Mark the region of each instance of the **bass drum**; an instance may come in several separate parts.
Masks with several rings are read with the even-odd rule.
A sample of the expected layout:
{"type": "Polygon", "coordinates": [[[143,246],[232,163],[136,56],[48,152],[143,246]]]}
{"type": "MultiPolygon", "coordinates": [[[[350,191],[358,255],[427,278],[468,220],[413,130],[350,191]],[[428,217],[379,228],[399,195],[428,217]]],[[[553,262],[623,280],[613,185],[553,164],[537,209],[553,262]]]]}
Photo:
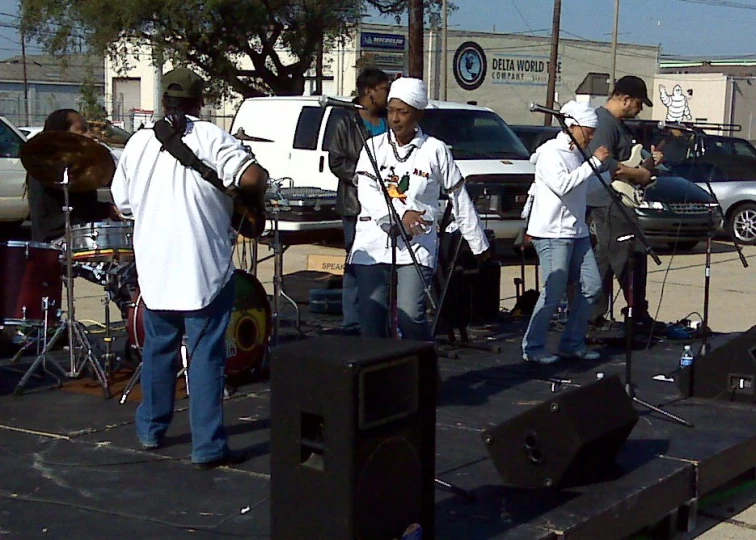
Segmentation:
{"type": "MultiPolygon", "coordinates": [[[[265,289],[255,276],[237,269],[234,274],[235,286],[235,301],[226,335],[226,348],[227,352],[226,375],[231,377],[250,374],[257,379],[262,374],[266,352],[272,329],[272,312],[265,289]]],[[[133,300],[128,312],[127,323],[127,332],[130,346],[141,353],[144,343],[144,303],[138,288],[133,296],[133,300]]],[[[191,361],[191,351],[189,351],[189,361],[191,361]]]]}

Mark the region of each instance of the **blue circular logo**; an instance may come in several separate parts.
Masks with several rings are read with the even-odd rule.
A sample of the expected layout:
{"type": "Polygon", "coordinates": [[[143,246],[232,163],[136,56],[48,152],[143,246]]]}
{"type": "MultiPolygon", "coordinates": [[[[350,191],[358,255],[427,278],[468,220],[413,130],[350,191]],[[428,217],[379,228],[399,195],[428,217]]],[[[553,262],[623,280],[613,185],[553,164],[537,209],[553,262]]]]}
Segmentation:
{"type": "Polygon", "coordinates": [[[464,89],[469,91],[474,90],[481,86],[485,78],[487,70],[487,62],[485,54],[482,48],[475,42],[469,41],[462,44],[455,53],[453,63],[454,77],[458,84],[464,89]]]}

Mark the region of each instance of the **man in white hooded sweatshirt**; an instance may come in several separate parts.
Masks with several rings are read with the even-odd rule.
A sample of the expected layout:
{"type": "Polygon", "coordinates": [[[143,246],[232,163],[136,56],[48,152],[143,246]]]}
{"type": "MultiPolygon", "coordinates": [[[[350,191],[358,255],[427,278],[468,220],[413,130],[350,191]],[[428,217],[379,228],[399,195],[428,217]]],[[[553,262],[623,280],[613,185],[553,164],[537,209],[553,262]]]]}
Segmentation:
{"type": "MultiPolygon", "coordinates": [[[[536,170],[527,230],[538,253],[544,284],[522,343],[523,359],[548,365],[562,358],[595,360],[600,357],[597,352],[588,350],[585,339],[591,308],[601,291],[601,279],[591,245],[588,226],[585,221],[587,187],[593,171],[567,133],[563,132],[538,148],[531,158],[536,170]],[[563,298],[570,283],[580,283],[570,304],[569,317],[560,340],[558,355],[549,354],[545,346],[552,316],[563,298]]],[[[587,148],[594,134],[598,121],[595,110],[586,104],[570,101],[562,107],[561,112],[566,115],[565,123],[580,147],[587,148]]],[[[590,159],[597,169],[610,153],[605,147],[599,147],[590,159]]]]}

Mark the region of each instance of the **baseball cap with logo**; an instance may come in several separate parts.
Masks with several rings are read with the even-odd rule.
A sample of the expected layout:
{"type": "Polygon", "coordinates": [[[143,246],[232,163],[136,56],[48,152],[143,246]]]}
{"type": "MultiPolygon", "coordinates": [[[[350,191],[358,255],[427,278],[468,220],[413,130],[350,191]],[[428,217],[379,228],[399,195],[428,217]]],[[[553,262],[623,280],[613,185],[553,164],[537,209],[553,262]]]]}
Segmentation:
{"type": "Polygon", "coordinates": [[[162,76],[162,85],[164,95],[171,97],[186,98],[198,98],[202,97],[205,83],[203,79],[196,73],[184,67],[178,67],[166,73],[162,76]]]}
{"type": "Polygon", "coordinates": [[[647,87],[644,81],[640,78],[635,76],[629,75],[621,78],[616,82],[613,93],[615,94],[626,95],[632,98],[641,99],[646,106],[650,107],[654,106],[648,95],[647,87]]]}

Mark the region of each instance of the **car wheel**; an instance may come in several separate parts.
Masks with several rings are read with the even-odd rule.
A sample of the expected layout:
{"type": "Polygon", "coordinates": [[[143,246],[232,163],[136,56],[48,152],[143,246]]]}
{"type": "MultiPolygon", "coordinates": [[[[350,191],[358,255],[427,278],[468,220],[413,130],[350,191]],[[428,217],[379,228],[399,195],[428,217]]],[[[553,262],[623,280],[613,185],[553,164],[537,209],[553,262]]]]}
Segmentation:
{"type": "Polygon", "coordinates": [[[692,250],[698,245],[699,241],[679,241],[677,242],[672,242],[668,243],[669,248],[678,252],[687,252],[692,250]]]}
{"type": "Polygon", "coordinates": [[[732,237],[742,244],[748,245],[752,245],[756,244],[756,204],[752,203],[747,203],[739,206],[733,211],[728,221],[728,231],[732,237]]]}

